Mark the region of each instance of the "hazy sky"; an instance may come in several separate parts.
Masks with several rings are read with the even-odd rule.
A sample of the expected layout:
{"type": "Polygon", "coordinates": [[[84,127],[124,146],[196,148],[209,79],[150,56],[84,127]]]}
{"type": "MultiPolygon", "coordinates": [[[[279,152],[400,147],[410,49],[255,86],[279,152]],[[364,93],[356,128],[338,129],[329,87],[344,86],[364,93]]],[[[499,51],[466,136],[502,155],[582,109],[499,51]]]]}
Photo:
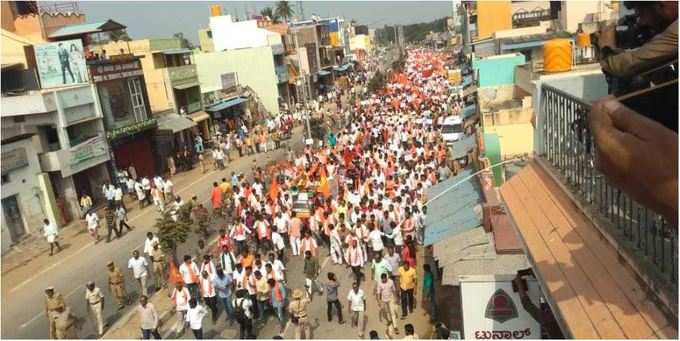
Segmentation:
{"type": "MultiPolygon", "coordinates": [[[[262,8],[275,5],[274,1],[157,1],[91,1],[87,2],[78,2],[80,9],[87,17],[88,23],[112,19],[126,26],[128,33],[133,39],[171,37],[174,32],[181,32],[194,43],[198,42],[197,29],[208,26],[209,10],[211,4],[220,4],[224,13],[244,17],[245,12],[258,13],[262,8]]],[[[452,1],[302,1],[305,17],[315,14],[323,17],[336,15],[343,16],[347,19],[353,19],[362,24],[367,24],[372,27],[381,27],[386,24],[409,24],[429,21],[452,14],[452,1]]],[[[297,15],[300,1],[290,1],[297,15]]]]}

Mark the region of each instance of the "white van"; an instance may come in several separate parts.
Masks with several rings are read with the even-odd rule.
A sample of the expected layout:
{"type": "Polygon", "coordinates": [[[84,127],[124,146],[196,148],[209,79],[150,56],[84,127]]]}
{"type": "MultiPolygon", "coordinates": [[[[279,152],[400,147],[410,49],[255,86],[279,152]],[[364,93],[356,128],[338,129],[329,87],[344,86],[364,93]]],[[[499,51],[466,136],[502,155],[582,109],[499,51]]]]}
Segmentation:
{"type": "Polygon", "coordinates": [[[460,116],[456,115],[457,116],[450,116],[446,118],[441,126],[441,131],[442,137],[444,141],[447,145],[451,145],[456,141],[462,138],[464,133],[463,130],[463,121],[460,116]]]}

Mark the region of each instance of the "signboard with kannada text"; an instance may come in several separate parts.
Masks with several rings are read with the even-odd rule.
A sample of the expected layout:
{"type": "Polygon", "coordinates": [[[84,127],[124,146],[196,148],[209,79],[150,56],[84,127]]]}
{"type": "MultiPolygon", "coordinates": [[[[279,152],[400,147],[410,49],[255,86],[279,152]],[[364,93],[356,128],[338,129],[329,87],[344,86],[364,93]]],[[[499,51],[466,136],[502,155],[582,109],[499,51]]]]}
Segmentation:
{"type": "Polygon", "coordinates": [[[99,82],[111,80],[120,79],[131,77],[142,76],[143,74],[143,70],[140,61],[136,60],[124,63],[116,63],[101,65],[90,65],[90,72],[94,82],[99,82]]]}
{"type": "MultiPolygon", "coordinates": [[[[513,291],[512,279],[515,276],[460,276],[460,284],[461,306],[464,326],[463,335],[464,339],[541,339],[541,334],[540,324],[523,308],[518,292],[513,291]]],[[[535,280],[527,280],[528,294],[534,304],[539,305],[540,290],[535,280]]]]}

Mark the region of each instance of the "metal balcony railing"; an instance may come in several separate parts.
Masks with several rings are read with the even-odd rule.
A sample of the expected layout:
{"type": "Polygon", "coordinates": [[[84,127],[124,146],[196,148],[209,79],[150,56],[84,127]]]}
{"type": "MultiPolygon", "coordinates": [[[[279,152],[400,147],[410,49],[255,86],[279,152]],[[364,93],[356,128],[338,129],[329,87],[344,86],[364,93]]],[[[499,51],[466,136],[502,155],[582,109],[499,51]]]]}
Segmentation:
{"type": "MultiPolygon", "coordinates": [[[[587,126],[586,118],[590,108],[589,104],[549,85],[543,85],[540,111],[543,118],[541,129],[544,138],[542,155],[557,171],[561,180],[593,218],[609,237],[616,241],[625,256],[648,285],[651,291],[659,292],[664,301],[677,302],[678,266],[678,233],[658,214],[636,203],[628,195],[609,184],[604,176],[594,168],[594,154],[593,141],[587,126]]],[[[677,304],[669,309],[677,315],[677,304]]]]}

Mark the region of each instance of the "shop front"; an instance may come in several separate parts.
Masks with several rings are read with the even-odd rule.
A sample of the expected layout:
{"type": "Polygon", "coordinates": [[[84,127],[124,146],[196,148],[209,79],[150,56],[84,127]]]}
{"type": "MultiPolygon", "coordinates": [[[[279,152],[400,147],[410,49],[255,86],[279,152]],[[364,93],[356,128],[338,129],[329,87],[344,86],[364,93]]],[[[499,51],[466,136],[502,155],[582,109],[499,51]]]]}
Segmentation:
{"type": "Polygon", "coordinates": [[[131,176],[144,177],[152,177],[160,171],[157,167],[159,160],[155,156],[154,147],[152,143],[154,132],[158,125],[156,118],[152,118],[112,130],[107,133],[107,137],[111,146],[112,154],[112,164],[116,170],[128,170],[131,176]],[[134,168],[133,172],[129,169],[134,168]]]}
{"type": "Polygon", "coordinates": [[[162,174],[170,171],[168,166],[170,157],[176,159],[178,154],[187,151],[191,160],[193,160],[195,153],[193,141],[195,136],[192,130],[198,125],[195,122],[186,116],[182,116],[171,112],[163,114],[157,116],[158,127],[155,133],[154,139],[156,154],[159,158],[159,169],[162,174]]]}
{"type": "Polygon", "coordinates": [[[203,111],[199,111],[188,115],[194,123],[198,124],[193,130],[194,135],[200,135],[205,142],[210,139],[212,135],[212,120],[210,116],[207,112],[203,111]]]}
{"type": "Polygon", "coordinates": [[[247,108],[248,98],[240,96],[236,96],[222,101],[206,108],[206,112],[211,114],[217,130],[221,132],[230,132],[237,131],[243,122],[242,120],[246,109],[247,108]]]}

